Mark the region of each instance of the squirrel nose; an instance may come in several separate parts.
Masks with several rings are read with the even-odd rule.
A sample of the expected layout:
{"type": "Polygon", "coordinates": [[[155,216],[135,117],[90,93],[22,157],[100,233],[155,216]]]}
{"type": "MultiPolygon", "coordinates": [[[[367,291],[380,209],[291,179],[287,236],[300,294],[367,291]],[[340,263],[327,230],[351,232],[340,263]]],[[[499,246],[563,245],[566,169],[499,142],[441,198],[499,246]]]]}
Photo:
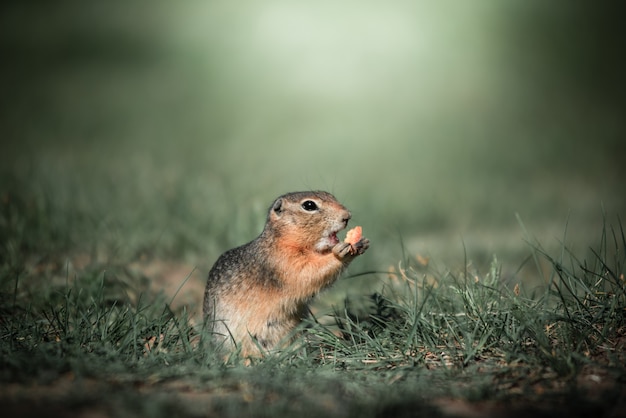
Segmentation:
{"type": "Polygon", "coordinates": [[[351,212],[347,211],[346,211],[343,216],[342,221],[343,221],[346,226],[351,218],[351,212]]]}

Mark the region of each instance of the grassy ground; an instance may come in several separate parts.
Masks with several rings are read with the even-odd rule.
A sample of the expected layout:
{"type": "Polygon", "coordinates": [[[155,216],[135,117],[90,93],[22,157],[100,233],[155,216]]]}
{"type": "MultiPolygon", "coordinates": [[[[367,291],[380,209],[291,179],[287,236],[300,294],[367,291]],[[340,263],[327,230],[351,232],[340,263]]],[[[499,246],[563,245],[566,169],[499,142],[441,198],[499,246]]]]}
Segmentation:
{"type": "Polygon", "coordinates": [[[416,416],[517,416],[567,413],[572,416],[625,416],[625,345],[624,220],[626,201],[623,189],[624,88],[618,13],[578,5],[565,13],[558,6],[479,3],[461,9],[399,2],[397,6],[292,5],[277,0],[242,10],[224,1],[209,4],[126,1],[100,5],[95,2],[4,3],[0,12],[0,137],[0,406],[12,416],[296,416],[416,416]],[[255,237],[262,227],[267,206],[281,192],[311,188],[329,189],[353,211],[353,225],[362,225],[373,246],[314,306],[315,316],[293,348],[247,367],[236,357],[226,363],[207,346],[198,311],[207,272],[220,253],[255,237]]]}
{"type": "Polygon", "coordinates": [[[1,340],[2,360],[2,408],[12,416],[33,416],[52,412],[59,416],[243,416],[346,416],[414,416],[418,411],[433,416],[521,416],[537,414],[567,413],[571,416],[623,416],[625,409],[626,287],[623,274],[626,239],[622,227],[606,227],[594,249],[595,257],[585,261],[566,251],[555,255],[546,254],[539,245],[532,249],[532,262],[540,273],[542,262],[552,267],[539,287],[528,288],[522,281],[504,281],[496,259],[484,275],[469,269],[438,272],[423,259],[405,258],[381,280],[381,291],[355,303],[351,299],[334,306],[334,316],[317,311],[316,318],[303,325],[303,337],[289,349],[246,365],[235,356],[226,361],[209,346],[201,325],[187,309],[194,304],[173,308],[172,295],[156,294],[139,269],[90,263],[81,269],[42,260],[32,264],[3,263],[1,340]]]}

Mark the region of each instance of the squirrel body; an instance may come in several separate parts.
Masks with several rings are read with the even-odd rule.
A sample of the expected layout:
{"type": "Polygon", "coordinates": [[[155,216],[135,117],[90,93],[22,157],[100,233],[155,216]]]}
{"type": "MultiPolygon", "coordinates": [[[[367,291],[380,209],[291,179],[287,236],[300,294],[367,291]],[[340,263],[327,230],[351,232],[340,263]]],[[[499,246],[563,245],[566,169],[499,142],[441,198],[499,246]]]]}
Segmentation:
{"type": "Polygon", "coordinates": [[[288,342],[295,328],[308,313],[308,303],[318,292],[332,284],[348,264],[369,247],[369,240],[363,237],[355,244],[340,242],[336,234],[347,226],[352,214],[329,193],[320,191],[288,193],[278,197],[269,208],[264,229],[258,237],[251,242],[227,251],[219,257],[210,271],[204,295],[203,312],[215,340],[231,351],[239,347],[243,356],[258,355],[262,351],[271,351],[288,342]]]}

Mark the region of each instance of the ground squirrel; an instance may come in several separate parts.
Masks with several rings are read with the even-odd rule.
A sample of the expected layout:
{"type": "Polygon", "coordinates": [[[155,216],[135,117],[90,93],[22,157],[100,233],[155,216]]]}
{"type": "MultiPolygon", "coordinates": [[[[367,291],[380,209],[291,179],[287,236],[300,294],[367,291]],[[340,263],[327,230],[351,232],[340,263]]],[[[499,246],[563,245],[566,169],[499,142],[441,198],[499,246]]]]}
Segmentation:
{"type": "Polygon", "coordinates": [[[287,193],[277,198],[269,208],[265,226],[261,234],[251,242],[230,250],[220,256],[210,271],[204,295],[203,312],[215,340],[231,351],[240,346],[242,355],[247,356],[260,354],[259,347],[269,351],[278,348],[290,338],[295,328],[308,313],[308,302],[321,290],[333,283],[345,267],[357,256],[364,253],[369,246],[369,239],[361,238],[354,244],[339,241],[336,234],[346,227],[352,215],[332,194],[321,191],[287,193]]]}

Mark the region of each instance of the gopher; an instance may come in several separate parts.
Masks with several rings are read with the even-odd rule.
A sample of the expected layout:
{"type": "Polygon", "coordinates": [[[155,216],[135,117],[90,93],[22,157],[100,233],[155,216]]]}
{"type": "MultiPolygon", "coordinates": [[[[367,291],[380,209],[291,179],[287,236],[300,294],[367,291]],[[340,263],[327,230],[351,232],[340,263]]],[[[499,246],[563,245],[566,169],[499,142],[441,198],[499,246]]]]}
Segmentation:
{"type": "Polygon", "coordinates": [[[370,241],[366,238],[361,238],[356,242],[340,242],[336,234],[346,227],[351,217],[350,211],[340,204],[332,194],[323,191],[290,192],[278,197],[269,208],[265,225],[260,235],[251,242],[227,251],[219,257],[209,273],[204,296],[203,312],[215,340],[230,351],[240,348],[243,356],[258,356],[264,351],[272,351],[289,342],[295,328],[308,313],[308,303],[321,290],[331,285],[354,258],[364,253],[368,249],[370,241]]]}

